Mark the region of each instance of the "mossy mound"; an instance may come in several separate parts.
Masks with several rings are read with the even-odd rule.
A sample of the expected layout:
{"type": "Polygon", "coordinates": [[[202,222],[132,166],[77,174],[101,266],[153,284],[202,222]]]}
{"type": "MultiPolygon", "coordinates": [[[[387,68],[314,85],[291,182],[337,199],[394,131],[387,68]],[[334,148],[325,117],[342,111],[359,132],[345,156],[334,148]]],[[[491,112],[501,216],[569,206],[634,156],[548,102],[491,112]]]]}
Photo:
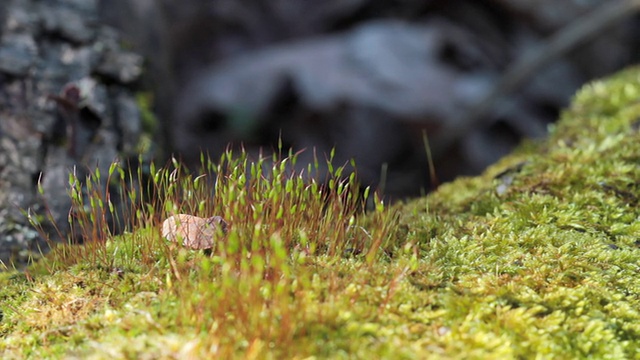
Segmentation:
{"type": "MultiPolygon", "coordinates": [[[[327,204],[322,196],[301,197],[313,210],[292,204],[278,207],[296,185],[269,186],[252,197],[264,196],[265,202],[245,203],[244,182],[221,189],[232,225],[230,245],[211,256],[167,247],[152,228],[141,228],[132,234],[107,240],[103,247],[69,253],[85,254],[66,268],[46,261],[21,273],[0,273],[0,358],[90,358],[99,359],[144,358],[429,358],[439,359],[582,358],[606,359],[640,358],[640,280],[636,280],[640,265],[640,69],[630,69],[607,80],[586,85],[544,142],[529,142],[478,177],[459,179],[427,197],[389,209],[377,205],[375,214],[359,223],[350,216],[326,219],[327,204]],[[332,243],[304,248],[316,238],[350,238],[334,252],[332,243]],[[351,250],[351,242],[362,238],[363,244],[384,250],[376,254],[359,249],[363,255],[351,250]],[[253,235],[250,252],[237,245],[253,235]]],[[[299,191],[319,192],[300,183],[299,191]]]]}
{"type": "Polygon", "coordinates": [[[410,239],[421,248],[420,268],[409,278],[434,300],[427,306],[443,311],[438,321],[448,332],[436,341],[443,354],[458,356],[475,355],[485,358],[532,358],[640,358],[640,211],[640,72],[632,68],[603,82],[595,82],[582,88],[545,142],[525,144],[515,153],[490,168],[480,177],[463,179],[444,185],[433,195],[403,206],[403,222],[410,230],[410,239]]]}

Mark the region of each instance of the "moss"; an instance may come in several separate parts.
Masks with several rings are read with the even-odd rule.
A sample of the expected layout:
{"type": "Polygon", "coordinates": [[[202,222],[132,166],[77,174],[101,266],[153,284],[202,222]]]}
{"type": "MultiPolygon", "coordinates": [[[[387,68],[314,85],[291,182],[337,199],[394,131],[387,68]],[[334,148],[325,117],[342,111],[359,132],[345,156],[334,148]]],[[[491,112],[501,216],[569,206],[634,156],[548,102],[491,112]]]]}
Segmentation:
{"type": "Polygon", "coordinates": [[[142,131],[136,145],[136,151],[140,154],[147,154],[152,151],[153,139],[157,134],[159,126],[159,121],[152,109],[153,107],[154,99],[152,94],[148,92],[138,92],[136,95],[136,103],[140,112],[142,123],[142,131]]]}
{"type": "MultiPolygon", "coordinates": [[[[259,180],[250,204],[243,188],[248,178],[240,173],[241,185],[215,189],[228,208],[216,204],[215,212],[231,216],[232,229],[227,246],[209,256],[167,246],[152,227],[143,227],[86,251],[60,250],[67,255],[32,266],[24,273],[0,273],[0,352],[3,358],[231,358],[424,358],[445,359],[574,358],[640,358],[640,281],[636,280],[640,258],[639,186],[640,170],[640,69],[630,69],[604,81],[584,86],[545,141],[527,143],[478,177],[458,179],[427,197],[379,211],[365,219],[326,213],[326,201],[309,196],[319,189],[291,183],[281,188],[271,179],[259,180]],[[292,187],[310,211],[286,202],[292,187]],[[365,247],[363,254],[342,255],[353,242],[365,247]],[[370,256],[366,248],[381,247],[378,256],[370,256]],[[269,211],[284,203],[287,211],[269,211]],[[253,252],[240,250],[248,243],[253,252]]],[[[189,209],[201,209],[202,202],[195,198],[189,209]]]]}
{"type": "Polygon", "coordinates": [[[563,113],[561,121],[552,127],[549,139],[537,144],[529,143],[476,178],[460,179],[444,186],[431,196],[403,206],[403,223],[411,229],[410,240],[420,245],[422,261],[430,264],[431,270],[442,273],[447,291],[437,305],[448,310],[444,316],[451,333],[440,340],[462,353],[484,350],[492,354],[504,351],[513,357],[529,357],[535,354],[556,358],[594,357],[599,358],[639,358],[638,329],[640,283],[635,275],[640,259],[640,212],[637,207],[640,151],[638,127],[640,115],[640,75],[637,69],[630,69],[605,81],[587,85],[578,93],[572,106],[563,113]]]}

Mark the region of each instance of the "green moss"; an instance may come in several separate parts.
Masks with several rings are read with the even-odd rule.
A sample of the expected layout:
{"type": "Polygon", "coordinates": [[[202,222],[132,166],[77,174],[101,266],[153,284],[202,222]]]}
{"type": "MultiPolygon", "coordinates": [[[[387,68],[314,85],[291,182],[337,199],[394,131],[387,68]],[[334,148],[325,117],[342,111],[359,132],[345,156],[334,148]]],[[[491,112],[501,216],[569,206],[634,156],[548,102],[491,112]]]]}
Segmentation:
{"type": "MultiPolygon", "coordinates": [[[[640,69],[630,69],[602,82],[596,82],[583,88],[544,142],[529,142],[478,177],[458,179],[427,197],[390,209],[382,207],[367,219],[340,215],[346,209],[326,198],[314,196],[320,190],[295,179],[279,185],[275,179],[244,175],[245,163],[226,178],[238,180],[215,187],[216,204],[196,196],[198,187],[175,193],[186,199],[180,204],[174,194],[155,205],[159,208],[223,214],[233,225],[227,242],[209,256],[172,247],[162,240],[152,222],[134,232],[82,250],[65,250],[22,273],[0,273],[0,353],[3,358],[228,358],[346,358],[433,359],[588,358],[606,359],[640,358],[640,282],[637,278],[640,262],[640,185],[640,69]],[[354,245],[364,253],[343,253],[354,245]],[[378,247],[383,251],[366,253],[378,247]]],[[[135,216],[150,219],[167,214],[141,211],[135,216]]],[[[172,182],[167,191],[176,190],[172,182]]]]}
{"type": "Polygon", "coordinates": [[[136,146],[136,151],[141,154],[148,154],[152,149],[153,138],[157,135],[159,125],[159,121],[153,110],[154,99],[152,94],[148,92],[138,92],[136,95],[136,102],[140,111],[142,126],[142,132],[136,146]]]}
{"type": "Polygon", "coordinates": [[[444,186],[431,196],[403,206],[403,223],[411,229],[410,240],[420,246],[422,259],[444,275],[446,293],[437,305],[448,310],[444,316],[451,333],[441,340],[461,353],[484,350],[493,355],[506,349],[509,356],[526,357],[539,354],[554,358],[640,358],[638,335],[640,283],[636,275],[640,258],[640,212],[637,207],[640,151],[638,124],[640,116],[640,76],[637,69],[631,69],[602,82],[589,84],[578,93],[573,104],[552,129],[549,139],[538,144],[529,144],[492,167],[481,177],[459,180],[444,186]]]}

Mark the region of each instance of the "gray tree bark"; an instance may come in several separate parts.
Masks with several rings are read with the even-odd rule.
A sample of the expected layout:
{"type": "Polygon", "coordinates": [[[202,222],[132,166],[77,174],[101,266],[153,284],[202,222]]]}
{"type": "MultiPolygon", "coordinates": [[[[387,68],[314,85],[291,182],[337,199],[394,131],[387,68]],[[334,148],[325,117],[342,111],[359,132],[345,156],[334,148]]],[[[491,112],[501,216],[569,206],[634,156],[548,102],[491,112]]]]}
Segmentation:
{"type": "Polygon", "coordinates": [[[142,131],[142,122],[134,97],[134,86],[141,72],[142,60],[138,55],[123,50],[114,31],[99,24],[97,2],[93,0],[5,0],[0,3],[0,259],[6,266],[24,264],[33,252],[46,251],[46,237],[66,239],[69,229],[67,222],[71,204],[68,192],[69,171],[74,171],[81,180],[98,166],[104,175],[113,161],[124,161],[131,156],[137,156],[136,148],[142,131]],[[25,215],[26,210],[34,216],[44,217],[49,213],[59,229],[59,233],[48,227],[50,234],[40,233],[33,228],[25,215]],[[45,192],[41,195],[38,191],[38,183],[45,192]]]}

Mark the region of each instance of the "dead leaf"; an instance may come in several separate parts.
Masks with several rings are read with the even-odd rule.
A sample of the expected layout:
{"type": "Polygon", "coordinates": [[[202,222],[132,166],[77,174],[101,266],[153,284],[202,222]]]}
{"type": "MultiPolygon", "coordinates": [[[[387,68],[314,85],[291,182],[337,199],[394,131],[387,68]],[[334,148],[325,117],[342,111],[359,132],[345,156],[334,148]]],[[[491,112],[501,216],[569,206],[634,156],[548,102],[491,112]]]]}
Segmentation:
{"type": "Polygon", "coordinates": [[[227,223],[219,216],[215,216],[208,218],[203,218],[186,214],[178,214],[170,217],[163,222],[162,229],[162,236],[168,240],[176,243],[181,240],[183,246],[196,250],[209,249],[213,248],[215,236],[226,233],[227,227],[227,223]]]}

